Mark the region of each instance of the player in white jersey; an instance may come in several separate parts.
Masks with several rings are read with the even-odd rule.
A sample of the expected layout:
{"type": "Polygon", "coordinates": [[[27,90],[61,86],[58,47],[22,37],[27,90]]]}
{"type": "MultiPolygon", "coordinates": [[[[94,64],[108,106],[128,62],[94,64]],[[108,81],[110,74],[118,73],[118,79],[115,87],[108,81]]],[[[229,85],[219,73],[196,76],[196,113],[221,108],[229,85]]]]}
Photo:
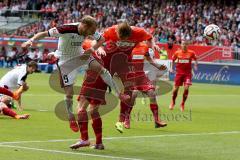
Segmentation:
{"type": "MultiPolygon", "coordinates": [[[[100,34],[96,31],[97,27],[97,23],[94,17],[88,16],[84,16],[79,23],[65,25],[53,28],[47,31],[38,33],[39,34],[34,35],[31,39],[26,42],[22,44],[22,47],[26,47],[31,46],[34,41],[41,39],[48,36],[51,37],[59,37],[58,48],[54,55],[50,54],[49,57],[54,56],[58,58],[58,62],[59,70],[61,77],[61,83],[64,89],[66,95],[65,100],[69,120],[70,124],[70,128],[76,133],[79,129],[79,128],[75,120],[72,109],[73,87],[74,81],[77,75],[77,71],[80,66],[84,64],[88,61],[88,65],[89,69],[98,72],[104,82],[114,89],[116,90],[116,92],[120,99],[124,100],[130,97],[122,94],[113,80],[109,72],[98,63],[93,56],[87,55],[87,60],[79,59],[84,52],[82,48],[82,43],[85,38],[92,36],[96,41],[101,42],[105,41],[100,34]]],[[[99,43],[99,45],[94,45],[91,50],[97,49],[103,43],[99,43]]],[[[101,48],[98,50],[99,54],[106,54],[101,48]]]]}
{"type": "MultiPolygon", "coordinates": [[[[26,65],[24,64],[20,66],[15,67],[15,68],[7,73],[1,78],[0,83],[0,87],[4,87],[12,91],[16,90],[17,89],[22,90],[19,92],[27,91],[29,87],[28,86],[26,82],[26,81],[28,74],[31,74],[36,71],[37,67],[37,63],[35,61],[31,61],[26,65]]],[[[17,99],[18,105],[18,107],[21,111],[23,108],[21,104],[21,99],[20,97],[18,101],[17,99]]],[[[2,95],[2,97],[7,97],[4,95],[2,95]]],[[[8,96],[9,100],[12,98],[8,96]]]]}

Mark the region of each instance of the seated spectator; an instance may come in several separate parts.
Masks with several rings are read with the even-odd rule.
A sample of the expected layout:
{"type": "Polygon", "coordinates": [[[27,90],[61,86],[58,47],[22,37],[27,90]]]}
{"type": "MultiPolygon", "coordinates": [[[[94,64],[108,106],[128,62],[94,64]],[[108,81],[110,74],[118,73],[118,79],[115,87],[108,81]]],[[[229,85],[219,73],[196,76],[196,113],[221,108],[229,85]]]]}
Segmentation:
{"type": "Polygon", "coordinates": [[[17,63],[16,57],[18,53],[18,51],[16,47],[11,47],[13,48],[8,51],[7,52],[6,59],[7,67],[13,67],[13,62],[15,61],[17,63]]]}
{"type": "Polygon", "coordinates": [[[163,46],[160,51],[160,59],[163,60],[167,60],[168,58],[168,53],[164,46],[163,46]]]}
{"type": "Polygon", "coordinates": [[[43,54],[42,51],[39,50],[39,48],[36,48],[35,53],[35,59],[33,59],[37,62],[40,62],[42,58],[43,54]]]}
{"type": "Polygon", "coordinates": [[[4,65],[4,61],[6,60],[6,49],[3,45],[0,51],[0,59],[1,67],[5,66],[4,65]]]}
{"type": "Polygon", "coordinates": [[[48,49],[44,49],[42,55],[41,63],[42,62],[43,63],[47,63],[48,62],[48,58],[47,58],[49,51],[48,49]]]}

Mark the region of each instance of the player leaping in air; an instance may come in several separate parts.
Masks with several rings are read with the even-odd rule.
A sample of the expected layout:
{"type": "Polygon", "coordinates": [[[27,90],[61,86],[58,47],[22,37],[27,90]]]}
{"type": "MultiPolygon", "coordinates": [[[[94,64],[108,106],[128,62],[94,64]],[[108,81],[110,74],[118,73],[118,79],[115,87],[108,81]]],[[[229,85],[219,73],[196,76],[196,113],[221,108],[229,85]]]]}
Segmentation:
{"type": "MultiPolygon", "coordinates": [[[[99,110],[100,105],[104,105],[106,103],[105,100],[105,94],[107,87],[106,83],[104,83],[104,82],[100,76],[98,76],[98,73],[90,70],[87,70],[85,76],[81,89],[78,99],[78,122],[80,130],[80,135],[81,133],[80,139],[77,143],[70,146],[70,148],[75,149],[82,147],[86,147],[90,146],[89,136],[88,131],[88,121],[91,116],[92,122],[92,127],[95,134],[96,139],[96,143],[91,147],[94,149],[103,150],[104,146],[102,140],[102,121],[101,116],[98,110],[99,110]],[[88,106],[90,108],[89,111],[90,114],[87,114],[87,110],[88,106]]],[[[87,49],[91,48],[92,40],[88,39],[90,40],[85,40],[83,43],[83,49],[87,49]]],[[[100,61],[99,57],[95,54],[94,53],[94,57],[100,61]]],[[[101,106],[104,107],[106,106],[101,106]]]]}
{"type": "MultiPolygon", "coordinates": [[[[147,32],[142,28],[133,26],[130,26],[127,22],[123,22],[108,28],[103,32],[103,36],[105,40],[106,44],[104,47],[104,51],[106,52],[106,56],[102,58],[104,62],[104,67],[108,69],[113,76],[114,73],[118,73],[117,74],[121,80],[124,86],[125,94],[127,94],[131,97],[132,96],[132,92],[129,88],[130,86],[128,85],[130,81],[132,81],[127,78],[128,73],[131,72],[131,65],[132,64],[128,63],[128,58],[124,58],[124,56],[127,57],[131,55],[133,49],[141,42],[145,41],[148,46],[154,50],[160,51],[159,47],[155,43],[153,36],[147,32]]],[[[129,106],[133,106],[132,101],[131,102],[126,101],[126,102],[121,101],[120,107],[120,111],[119,122],[117,122],[115,126],[119,130],[124,127],[123,126],[123,122],[125,121],[125,114],[129,108],[129,106]]],[[[154,112],[156,112],[157,108],[158,107],[151,107],[154,108],[154,112]]]]}
{"type": "MultiPolygon", "coordinates": [[[[146,43],[142,42],[133,49],[132,53],[129,57],[132,65],[132,73],[128,75],[128,79],[132,82],[132,88],[130,89],[134,90],[132,98],[132,103],[133,105],[137,96],[137,91],[139,91],[145,94],[149,97],[150,101],[150,108],[153,114],[155,126],[155,128],[158,128],[167,126],[167,122],[166,124],[165,122],[160,120],[159,115],[159,108],[157,103],[157,99],[155,91],[155,87],[144,72],[144,67],[145,61],[143,60],[146,60],[153,66],[162,71],[166,70],[166,66],[156,63],[153,58],[154,52],[146,43]]],[[[127,112],[125,116],[124,127],[128,129],[130,128],[130,116],[133,106],[128,106],[128,108],[127,112]]],[[[123,124],[118,122],[116,126],[118,131],[122,133],[123,131],[123,124]]]]}
{"type": "MultiPolygon", "coordinates": [[[[79,66],[77,66],[72,70],[67,67],[71,65],[71,61],[82,55],[89,55],[100,47],[104,41],[104,38],[96,31],[97,27],[97,23],[96,19],[90,16],[84,16],[79,23],[70,24],[64,25],[50,29],[50,30],[38,33],[31,38],[31,39],[26,42],[22,44],[22,47],[29,47],[37,40],[43,39],[45,37],[59,37],[58,48],[55,52],[54,56],[58,58],[58,62],[60,77],[60,81],[65,92],[65,102],[69,120],[70,127],[74,132],[78,132],[79,128],[77,124],[72,110],[73,100],[72,101],[73,95],[73,85],[77,75],[79,66]],[[84,54],[84,50],[82,48],[82,43],[88,36],[92,36],[98,43],[94,42],[97,43],[87,51],[84,54]]],[[[88,62],[89,69],[95,71],[99,73],[104,82],[108,84],[112,88],[116,90],[117,96],[123,101],[130,98],[122,94],[113,80],[109,72],[99,63],[91,56],[86,60],[82,62],[86,65],[88,62]]],[[[97,50],[101,54],[105,54],[104,50],[97,50]]]]}
{"type": "Polygon", "coordinates": [[[182,41],[181,45],[181,49],[177,50],[174,54],[172,58],[172,63],[171,67],[170,72],[175,73],[175,85],[174,89],[172,93],[172,101],[169,107],[170,110],[173,110],[177,96],[178,92],[180,86],[184,85],[184,91],[180,109],[181,109],[182,113],[184,111],[185,103],[187,99],[189,91],[189,88],[192,84],[192,60],[196,61],[195,62],[194,65],[194,69],[197,70],[197,60],[196,55],[194,51],[188,49],[188,43],[190,43],[186,41],[182,41]],[[176,64],[176,73],[173,69],[173,66],[175,62],[176,64]]]}

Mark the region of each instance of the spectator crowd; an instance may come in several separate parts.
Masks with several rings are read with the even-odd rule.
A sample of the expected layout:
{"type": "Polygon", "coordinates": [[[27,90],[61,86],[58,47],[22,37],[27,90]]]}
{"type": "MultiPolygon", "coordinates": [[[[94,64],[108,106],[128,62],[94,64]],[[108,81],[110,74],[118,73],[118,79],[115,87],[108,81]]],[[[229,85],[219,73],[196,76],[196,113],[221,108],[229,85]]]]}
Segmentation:
{"type": "Polygon", "coordinates": [[[164,0],[85,0],[27,0],[18,1],[14,0],[8,1],[0,3],[0,9],[9,9],[15,11],[20,9],[37,10],[38,22],[20,28],[13,33],[13,35],[30,37],[40,31],[48,30],[53,27],[68,23],[78,22],[85,15],[92,15],[98,20],[100,33],[105,28],[115,24],[122,20],[127,20],[132,25],[143,27],[155,36],[155,38],[158,42],[165,43],[169,43],[169,48],[173,44],[178,44],[183,40],[190,40],[197,45],[206,45],[213,44],[203,37],[203,31],[205,26],[212,23],[218,25],[221,29],[221,34],[219,40],[213,45],[227,46],[231,46],[236,50],[240,48],[240,1],[232,0],[174,0],[170,1],[164,0]]]}

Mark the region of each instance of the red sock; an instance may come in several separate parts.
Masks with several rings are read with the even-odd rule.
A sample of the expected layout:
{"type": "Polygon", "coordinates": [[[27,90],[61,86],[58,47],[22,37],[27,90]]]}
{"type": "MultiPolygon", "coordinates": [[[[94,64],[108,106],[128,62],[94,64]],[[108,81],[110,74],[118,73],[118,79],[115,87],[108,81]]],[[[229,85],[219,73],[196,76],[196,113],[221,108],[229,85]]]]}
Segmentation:
{"type": "Polygon", "coordinates": [[[78,122],[80,130],[81,135],[81,139],[85,141],[89,139],[88,134],[88,116],[86,110],[82,110],[78,112],[78,122]]]}
{"type": "Polygon", "coordinates": [[[133,108],[133,106],[128,106],[127,112],[125,116],[126,120],[127,118],[130,119],[131,112],[133,108]]]}
{"type": "Polygon", "coordinates": [[[127,113],[129,107],[126,103],[122,102],[120,104],[120,109],[119,122],[124,122],[125,121],[125,117],[127,113]]]}
{"type": "Polygon", "coordinates": [[[102,144],[102,121],[98,111],[95,111],[97,112],[93,112],[91,115],[93,123],[92,124],[92,125],[96,138],[96,144],[102,144]]]}
{"type": "Polygon", "coordinates": [[[150,108],[153,114],[155,122],[159,120],[158,115],[158,105],[156,104],[150,104],[150,108]]]}
{"type": "Polygon", "coordinates": [[[8,108],[3,108],[2,110],[3,114],[14,118],[17,114],[16,113],[16,112],[8,108]]]}
{"type": "Polygon", "coordinates": [[[190,90],[184,90],[182,101],[183,105],[187,99],[189,91],[190,90]]]}
{"type": "Polygon", "coordinates": [[[0,87],[0,93],[8,96],[13,97],[13,93],[9,90],[3,87],[0,87]]]}
{"type": "Polygon", "coordinates": [[[172,98],[172,102],[175,104],[176,99],[178,94],[178,90],[174,90],[176,91],[173,91],[172,98]]]}

